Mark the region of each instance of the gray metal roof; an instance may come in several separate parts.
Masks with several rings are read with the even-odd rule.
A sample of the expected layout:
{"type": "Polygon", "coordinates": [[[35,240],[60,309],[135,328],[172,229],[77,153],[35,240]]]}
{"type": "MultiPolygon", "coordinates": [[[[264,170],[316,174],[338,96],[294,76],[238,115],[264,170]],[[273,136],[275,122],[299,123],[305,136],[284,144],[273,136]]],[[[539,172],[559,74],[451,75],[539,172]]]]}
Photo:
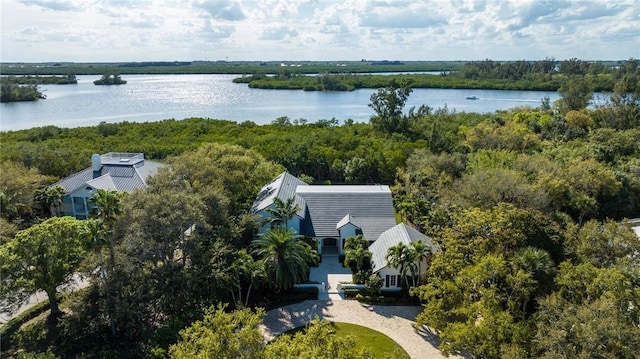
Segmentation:
{"type": "Polygon", "coordinates": [[[147,178],[153,174],[157,173],[158,169],[165,165],[157,162],[146,160],[129,163],[107,164],[103,163],[101,170],[94,177],[94,172],[91,167],[67,177],[52,185],[63,187],[66,193],[70,193],[87,184],[98,189],[114,189],[121,192],[132,192],[136,189],[145,187],[147,178]]]}
{"type": "Polygon", "coordinates": [[[314,237],[338,237],[337,225],[348,215],[355,221],[362,230],[365,238],[369,240],[374,240],[383,232],[395,225],[395,220],[391,192],[388,186],[325,186],[320,185],[316,186],[302,186],[297,188],[297,194],[305,200],[310,218],[314,237]]]}
{"type": "Polygon", "coordinates": [[[400,223],[381,234],[374,243],[370,245],[369,250],[372,254],[372,260],[373,272],[376,272],[388,265],[386,257],[388,252],[388,249],[400,243],[408,245],[412,242],[417,242],[421,240],[427,244],[435,251],[437,247],[428,237],[417,230],[403,223],[400,223]]]}
{"type": "Polygon", "coordinates": [[[295,197],[295,202],[300,208],[299,212],[297,213],[300,218],[305,218],[305,209],[306,207],[304,199],[296,195],[297,186],[308,186],[308,184],[287,172],[283,172],[268,184],[264,186],[260,191],[250,210],[251,214],[255,214],[271,205],[276,197],[284,201],[285,201],[292,197],[295,197]]]}

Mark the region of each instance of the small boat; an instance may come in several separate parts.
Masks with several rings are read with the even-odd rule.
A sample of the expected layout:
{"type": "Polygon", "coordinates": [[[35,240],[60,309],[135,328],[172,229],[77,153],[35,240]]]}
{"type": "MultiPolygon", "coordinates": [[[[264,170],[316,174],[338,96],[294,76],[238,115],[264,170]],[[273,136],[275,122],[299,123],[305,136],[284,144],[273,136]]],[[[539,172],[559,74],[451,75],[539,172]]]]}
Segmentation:
{"type": "Polygon", "coordinates": [[[465,98],[468,100],[478,100],[479,98],[475,96],[469,96],[465,98]]]}

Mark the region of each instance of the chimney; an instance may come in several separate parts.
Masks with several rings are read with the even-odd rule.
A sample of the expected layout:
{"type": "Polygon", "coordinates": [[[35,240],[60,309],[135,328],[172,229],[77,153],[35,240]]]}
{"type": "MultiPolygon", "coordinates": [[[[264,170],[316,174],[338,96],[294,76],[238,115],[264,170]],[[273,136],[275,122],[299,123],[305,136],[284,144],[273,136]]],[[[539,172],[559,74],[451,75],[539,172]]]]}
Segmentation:
{"type": "Polygon", "coordinates": [[[93,154],[91,157],[93,173],[93,177],[94,179],[101,176],[102,163],[101,162],[101,156],[98,154],[93,154]]]}

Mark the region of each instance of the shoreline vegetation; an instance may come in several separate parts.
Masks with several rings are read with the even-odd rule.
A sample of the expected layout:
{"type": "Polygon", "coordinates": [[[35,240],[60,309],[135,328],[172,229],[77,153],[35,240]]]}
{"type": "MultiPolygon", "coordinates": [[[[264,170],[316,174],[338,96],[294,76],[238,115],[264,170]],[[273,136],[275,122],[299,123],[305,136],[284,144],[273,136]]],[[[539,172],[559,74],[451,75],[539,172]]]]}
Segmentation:
{"type": "Polygon", "coordinates": [[[38,86],[44,84],[66,85],[67,84],[77,84],[77,80],[75,74],[69,74],[61,76],[54,75],[48,76],[33,75],[17,76],[5,76],[1,77],[0,102],[4,103],[13,102],[36,101],[40,99],[46,99],[46,94],[45,96],[38,86]]]}
{"type": "Polygon", "coordinates": [[[247,61],[231,62],[222,61],[102,63],[0,63],[2,75],[26,75],[33,81],[44,79],[58,79],[55,75],[72,73],[81,75],[104,74],[101,79],[93,82],[97,85],[117,85],[127,83],[117,74],[235,74],[241,76],[233,79],[233,83],[246,83],[250,88],[316,91],[352,91],[363,88],[372,89],[386,87],[391,83],[407,79],[413,88],[470,89],[547,91],[560,91],[565,84],[578,78],[582,79],[596,92],[613,92],[616,81],[627,72],[625,68],[637,66],[637,61],[633,59],[617,61],[587,61],[574,58],[562,61],[551,58],[537,61],[496,61],[492,60],[472,61],[350,61],[322,62],[318,61],[256,62],[247,61]]]}
{"type": "Polygon", "coordinates": [[[0,103],[34,101],[41,99],[45,99],[46,95],[39,89],[38,84],[33,83],[29,84],[21,84],[14,79],[9,77],[0,77],[0,103]]]}
{"type": "Polygon", "coordinates": [[[122,85],[127,83],[127,81],[122,79],[120,75],[118,74],[108,73],[101,76],[103,77],[98,80],[94,81],[94,85],[122,85]]]}

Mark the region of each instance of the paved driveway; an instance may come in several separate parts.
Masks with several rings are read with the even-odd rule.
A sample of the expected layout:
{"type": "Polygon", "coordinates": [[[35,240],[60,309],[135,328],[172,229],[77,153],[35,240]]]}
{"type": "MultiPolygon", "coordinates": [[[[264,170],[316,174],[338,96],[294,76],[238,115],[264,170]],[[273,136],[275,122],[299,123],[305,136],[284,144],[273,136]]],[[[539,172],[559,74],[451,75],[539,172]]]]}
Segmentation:
{"type": "Polygon", "coordinates": [[[351,272],[349,268],[344,268],[338,261],[338,255],[323,255],[323,261],[318,268],[311,268],[309,280],[327,284],[327,291],[320,291],[319,300],[303,302],[278,308],[267,312],[261,329],[266,339],[271,340],[276,336],[291,329],[305,325],[316,317],[330,321],[351,323],[367,327],[385,334],[398,343],[413,358],[417,359],[446,358],[437,349],[439,342],[439,337],[427,329],[415,329],[414,320],[422,308],[418,306],[365,306],[354,300],[344,300],[337,287],[340,281],[351,282],[351,272]]]}
{"type": "Polygon", "coordinates": [[[367,307],[354,300],[317,300],[315,301],[307,301],[275,309],[267,312],[261,329],[266,339],[270,340],[280,334],[296,327],[303,326],[316,317],[331,321],[351,323],[367,327],[385,334],[398,343],[412,358],[417,359],[446,358],[437,349],[439,342],[438,336],[427,330],[414,328],[414,318],[421,311],[421,307],[413,306],[375,306],[367,307]]]}

